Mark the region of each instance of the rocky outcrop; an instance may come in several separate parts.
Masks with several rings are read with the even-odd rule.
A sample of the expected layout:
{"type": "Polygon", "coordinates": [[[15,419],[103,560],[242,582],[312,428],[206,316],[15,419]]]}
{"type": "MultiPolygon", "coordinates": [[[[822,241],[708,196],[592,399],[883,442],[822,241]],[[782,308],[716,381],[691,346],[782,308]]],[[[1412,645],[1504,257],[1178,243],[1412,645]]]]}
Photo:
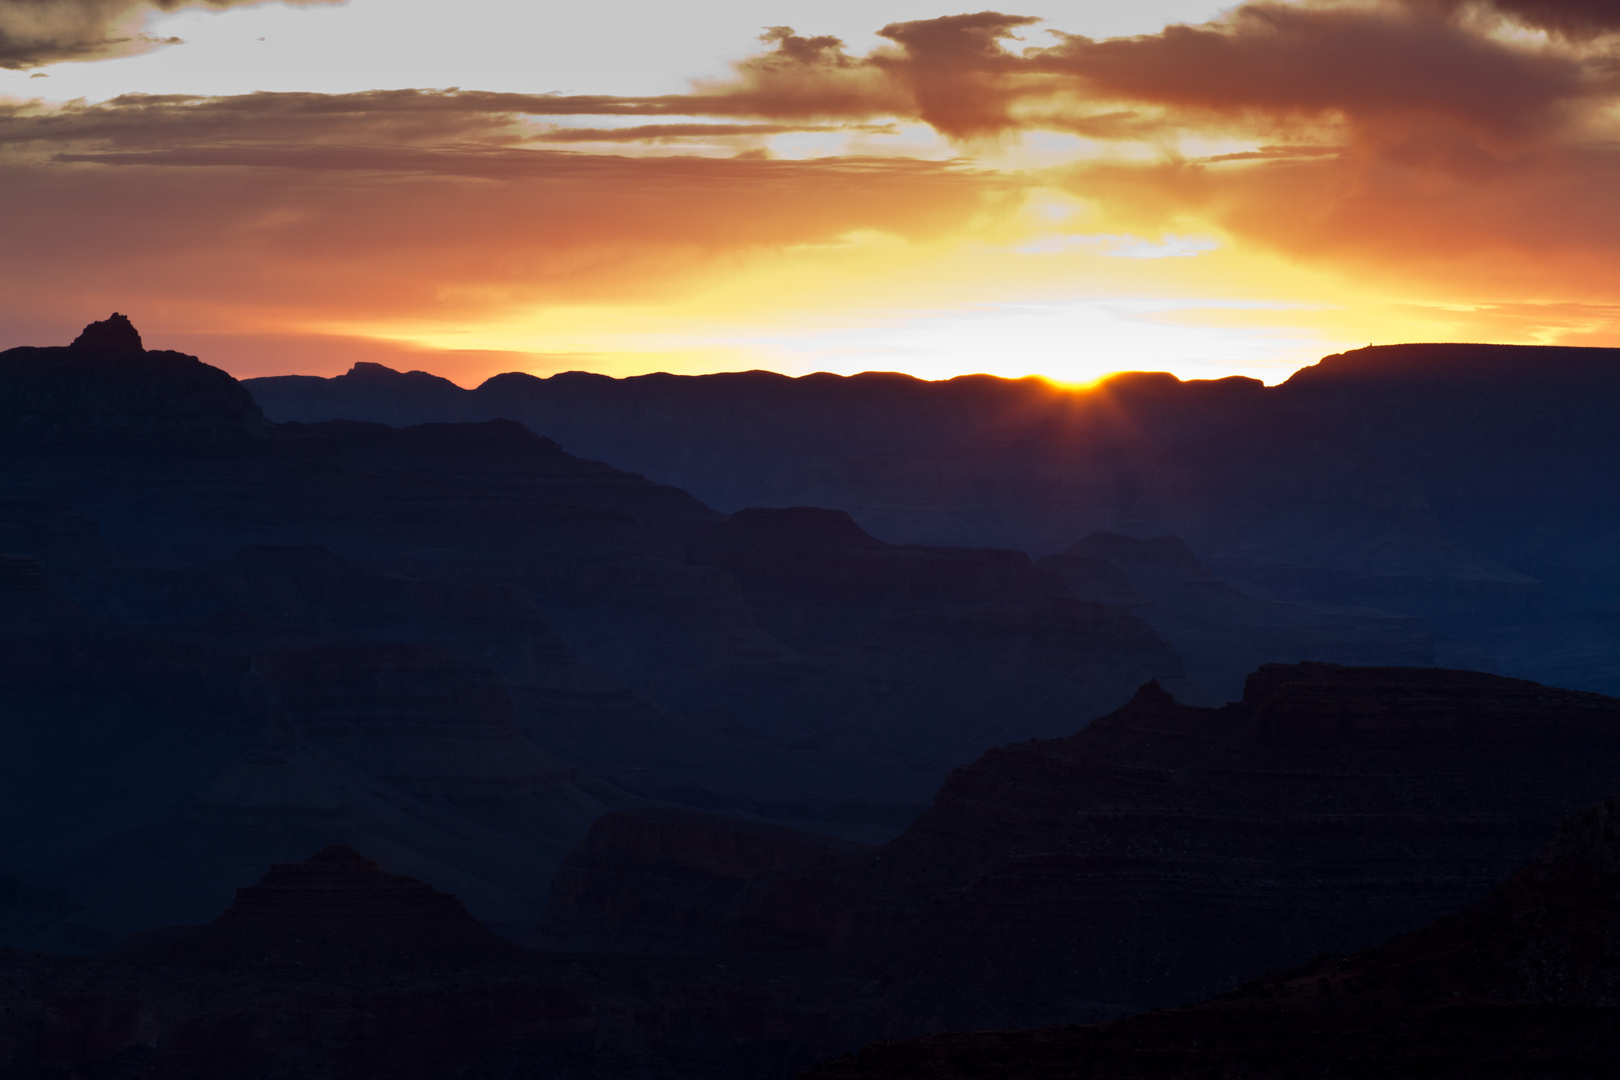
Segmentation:
{"type": "Polygon", "coordinates": [[[386,873],[346,844],[331,844],[302,862],[273,865],[257,885],[238,887],[233,905],[203,928],[138,935],[122,946],[122,953],[162,963],[229,968],[268,965],[307,971],[346,968],[367,981],[394,969],[486,966],[515,958],[521,951],[469,915],[460,901],[414,878],[386,873]]]}
{"type": "Polygon", "coordinates": [[[1250,677],[1243,700],[1220,709],[1186,707],[1152,684],[1124,708],[1067,738],[1003,746],[950,775],[929,811],[899,837],[811,873],[802,865],[720,873],[724,826],[689,827],[693,848],[711,854],[671,856],[662,836],[681,822],[623,814],[571,858],[546,919],[567,932],[590,921],[599,939],[635,940],[641,927],[679,927],[679,948],[738,949],[727,928],[767,910],[758,897],[793,892],[843,934],[822,939],[822,949],[882,979],[884,1008],[896,1027],[981,1027],[1100,1019],[1192,1000],[1236,986],[1257,971],[1362,947],[1478,900],[1528,858],[1562,815],[1613,787],[1613,757],[1620,748],[1620,702],[1476,673],[1300,664],[1266,666],[1250,677]]]}
{"type": "Polygon", "coordinates": [[[90,324],[69,347],[20,347],[0,352],[0,445],[30,444],[38,441],[101,444],[120,441],[235,440],[264,433],[269,426],[250,394],[226,373],[183,353],[144,350],[138,333],[126,317],[116,313],[110,319],[90,324]]]}
{"type": "Polygon", "coordinates": [[[878,1045],[810,1071],[809,1077],[872,1080],[887,1078],[1017,1077],[1021,1080],[1082,1076],[1098,1080],[1221,1076],[1249,1080],[1307,1076],[1333,1080],[1375,1076],[1496,1076],[1510,1078],[1611,1074],[1620,1064],[1612,1030],[1620,996],[1620,803],[1608,801],[1568,818],[1540,857],[1475,906],[1358,954],[1324,956],[1300,967],[1263,976],[1216,1000],[1099,1026],[935,1036],[878,1045]]]}
{"type": "Polygon", "coordinates": [[[89,323],[69,347],[77,352],[107,356],[130,356],[143,354],[145,350],[141,337],[128,317],[116,311],[106,320],[89,323]]]}
{"type": "Polygon", "coordinates": [[[332,846],[301,862],[273,866],[257,885],[242,887],[228,910],[203,927],[173,927],[143,934],[98,957],[70,958],[6,951],[0,958],[0,1060],[9,1075],[237,1080],[268,1075],[341,1077],[347,1080],[436,1080],[448,1076],[654,1076],[741,1080],[789,1074],[849,1037],[823,1004],[808,1007],[792,993],[753,986],[755,973],[731,971],[706,960],[686,963],[638,957],[623,963],[540,953],[503,941],[468,916],[455,899],[413,878],[388,873],[347,847],[332,846]]]}
{"type": "Polygon", "coordinates": [[[1219,710],[1189,709],[1150,687],[1128,707],[1068,739],[998,749],[949,779],[929,812],[890,846],[891,871],[931,882],[950,898],[929,915],[927,940],[974,940],[951,965],[965,985],[996,985],[999,995],[981,1002],[989,1010],[1022,999],[1029,1013],[1074,1019],[1176,1003],[1235,985],[1252,972],[1363,945],[1473,902],[1528,857],[1564,813],[1606,793],[1615,781],[1607,763],[1620,745],[1620,715],[1613,700],[1472,673],[1303,664],[1266,666],[1250,678],[1243,701],[1219,710]],[[1004,984],[995,975],[1008,956],[1020,956],[1021,982],[1004,984]]]}

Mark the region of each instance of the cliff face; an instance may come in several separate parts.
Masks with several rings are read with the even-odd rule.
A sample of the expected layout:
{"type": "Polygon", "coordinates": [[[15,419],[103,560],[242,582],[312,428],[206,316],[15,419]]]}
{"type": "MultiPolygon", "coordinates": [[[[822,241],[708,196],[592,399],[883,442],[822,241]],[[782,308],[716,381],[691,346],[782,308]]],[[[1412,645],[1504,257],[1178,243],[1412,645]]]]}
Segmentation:
{"type": "Polygon", "coordinates": [[[1476,905],[1358,954],[1324,957],[1298,968],[1269,974],[1213,1001],[1094,1027],[951,1035],[877,1045],[808,1073],[825,1078],[999,1077],[1180,1078],[1219,1076],[1248,1080],[1288,1077],[1453,1076],[1545,1077],[1610,1075],[1620,1063],[1613,1023],[1620,998],[1620,804],[1610,800],[1568,818],[1542,854],[1476,905]]]}
{"type": "Polygon", "coordinates": [[[681,948],[743,949],[727,926],[765,919],[793,894],[839,932],[822,940],[884,977],[886,1007],[906,1024],[976,1027],[1094,1019],[1182,1002],[1235,986],[1255,972],[1329,951],[1354,949],[1478,900],[1527,858],[1563,813],[1610,790],[1620,738],[1620,702],[1472,672],[1269,665],[1250,677],[1243,701],[1218,710],[1187,707],[1149,685],[1126,707],[1068,738],[1003,746],[951,775],[928,810],[899,838],[814,869],[804,864],[725,873],[656,841],[670,827],[635,812],[617,816],[564,864],[541,931],[565,936],[589,925],[601,943],[635,939],[644,927],[681,927],[681,948]],[[701,881],[702,904],[680,899],[668,881],[701,881]],[[678,911],[707,911],[694,923],[678,911]]]}

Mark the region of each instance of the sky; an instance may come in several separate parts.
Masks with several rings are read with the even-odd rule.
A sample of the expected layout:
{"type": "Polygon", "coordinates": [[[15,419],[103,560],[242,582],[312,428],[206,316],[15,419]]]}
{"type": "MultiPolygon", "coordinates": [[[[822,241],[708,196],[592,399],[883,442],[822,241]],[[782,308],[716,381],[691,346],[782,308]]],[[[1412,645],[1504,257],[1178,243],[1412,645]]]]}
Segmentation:
{"type": "Polygon", "coordinates": [[[1374,343],[1444,340],[1620,346],[1620,5],[1611,0],[1258,0],[1233,6],[1197,0],[1043,0],[1004,11],[966,11],[923,0],[693,0],[689,3],[375,0],[0,0],[0,346],[62,343],[115,309],[131,316],[150,346],[188,350],[238,376],[341,373],[359,359],[436,372],[469,386],[498,371],[904,371],[928,379],[978,372],[1085,383],[1116,370],[1169,370],[1187,379],[1241,374],[1275,382],[1325,354],[1374,343]]]}

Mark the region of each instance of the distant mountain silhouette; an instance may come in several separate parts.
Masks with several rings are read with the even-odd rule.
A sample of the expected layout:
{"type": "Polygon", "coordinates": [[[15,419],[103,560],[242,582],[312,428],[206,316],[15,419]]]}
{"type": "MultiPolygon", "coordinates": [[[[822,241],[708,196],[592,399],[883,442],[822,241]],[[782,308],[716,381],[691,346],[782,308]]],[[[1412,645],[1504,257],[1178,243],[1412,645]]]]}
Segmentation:
{"type": "MultiPolygon", "coordinates": [[[[843,510],[872,535],[896,543],[996,545],[1045,557],[1094,532],[1179,537],[1217,577],[1262,599],[1380,611],[1424,619],[1435,634],[1438,661],[1592,690],[1620,692],[1620,583],[1610,539],[1620,525],[1620,436],[1609,419],[1620,405],[1620,349],[1439,344],[1371,347],[1330,357],[1270,389],[1249,379],[1179,382],[1169,375],[1122,374],[1084,391],[976,375],[937,383],[884,374],[790,378],[763,372],[705,376],[500,375],[469,391],[429,376],[362,364],[338,378],[278,377],[245,383],[275,419],[357,418],[395,423],[502,416],[519,421],[576,451],[681,487],[717,508],[813,505],[843,510]]],[[[1245,664],[1206,677],[1229,686],[1245,664]]],[[[1304,635],[1321,643],[1343,632],[1333,628],[1304,635]]],[[[1362,622],[1353,635],[1386,633],[1362,622]]]]}
{"type": "Polygon", "coordinates": [[[497,964],[521,957],[521,950],[474,919],[455,897],[436,891],[419,880],[383,872],[376,863],[343,844],[329,845],[303,862],[273,865],[258,884],[237,888],[234,903],[208,925],[193,929],[168,929],[132,938],[121,946],[120,953],[162,963],[230,970],[273,968],[304,973],[335,970],[368,981],[404,970],[429,970],[497,964]]]}

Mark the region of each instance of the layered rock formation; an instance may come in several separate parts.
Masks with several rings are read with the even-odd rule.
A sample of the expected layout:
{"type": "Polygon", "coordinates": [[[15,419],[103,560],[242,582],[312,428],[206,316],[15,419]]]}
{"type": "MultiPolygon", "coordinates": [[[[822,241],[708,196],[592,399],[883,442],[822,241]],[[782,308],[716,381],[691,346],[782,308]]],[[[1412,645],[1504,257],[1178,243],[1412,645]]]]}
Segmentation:
{"type": "Polygon", "coordinates": [[[273,865],[258,884],[237,888],[234,903],[208,925],[194,930],[162,930],[133,937],[119,951],[160,963],[198,965],[227,969],[271,967],[311,970],[346,969],[350,977],[372,980],[398,969],[438,970],[496,964],[521,956],[521,950],[474,919],[457,899],[413,878],[383,872],[375,861],[363,857],[348,845],[334,843],[302,862],[273,865]]]}
{"type": "Polygon", "coordinates": [[[148,1077],[517,1075],[762,1078],[783,1076],[877,1040],[885,1045],[823,1066],[829,1075],[1349,1076],[1598,1073],[1612,1065],[1613,936],[1620,923],[1617,803],[1576,818],[1530,870],[1512,875],[1559,815],[1611,780],[1620,702],[1470,673],[1291,665],[1256,672],[1245,701],[1217,711],[1180,706],[1153,691],[1073,738],[1005,747],[953,775],[928,814],[897,840],[877,847],[666,807],[603,816],[557,876],[543,941],[569,951],[537,952],[494,937],[447,895],[338,846],[268,872],[207,926],[148,932],[97,958],[6,953],[0,966],[0,1052],[13,1070],[47,1067],[148,1077]],[[1225,998],[1092,1027],[893,1041],[927,1031],[1003,1029],[1122,1015],[1240,986],[1225,998]],[[1253,982],[1254,971],[1279,962],[1304,965],[1253,982]],[[1358,955],[1344,953],[1413,929],[1419,932],[1358,955]],[[1469,903],[1477,907],[1423,930],[1424,922],[1469,903]]]}
{"type": "Polygon", "coordinates": [[[1475,906],[1358,954],[1323,957],[1301,967],[1263,976],[1214,1001],[1098,1026],[940,1036],[878,1045],[810,1071],[818,1078],[879,1078],[1084,1077],[1094,1080],[1223,1076],[1243,1080],[1290,1077],[1351,1078],[1389,1076],[1532,1078],[1611,1075],[1620,1064],[1615,1011],[1620,992],[1620,803],[1608,801],[1569,818],[1540,857],[1475,906]]]}
{"type": "MultiPolygon", "coordinates": [[[[1458,1077],[1484,1067],[1608,1067],[1620,804],[1575,819],[1537,865],[1502,884],[1560,815],[1612,781],[1620,702],[1471,673],[1301,665],[1262,668],[1243,702],[1218,710],[1182,707],[1150,687],[1122,711],[1072,738],[1004,747],[952,776],[931,811],[896,840],[874,847],[730,818],[665,808],[604,815],[558,873],[541,940],[568,951],[534,952],[493,936],[447,895],[340,847],[270,870],[206,927],[148,932],[97,958],[6,953],[0,966],[0,1053],[14,1070],[56,1065],[90,1075],[234,1078],[269,1074],[375,1076],[575,1074],[633,1077],[775,1078],[878,1040],[889,1044],[827,1067],[835,1075],[900,1075],[1339,1076],[1429,1068],[1458,1077]],[[1000,1029],[1113,1017],[1231,989],[1276,963],[1309,965],[1261,980],[1215,1002],[1090,1028],[893,1042],[926,1031],[1000,1029]],[[1311,961],[1312,954],[1355,950],[1473,902],[1474,910],[1365,955],[1311,961]]],[[[0,900],[47,909],[52,898],[11,891],[0,900]]]]}
{"type": "Polygon", "coordinates": [[[360,1080],[436,1080],[448,1076],[528,1076],[697,1077],[739,1080],[785,1075],[851,1040],[824,1003],[807,1005],[800,994],[762,988],[756,972],[737,972],[705,960],[686,962],[638,957],[621,962],[537,953],[500,939],[471,918],[456,900],[414,879],[389,873],[347,847],[329,847],[302,862],[275,866],[208,925],[153,930],[99,956],[78,959],[0,950],[0,1065],[11,1075],[237,1080],[266,1076],[334,1076],[360,1080]]]}
{"type": "Polygon", "coordinates": [[[880,847],[737,868],[715,853],[740,843],[718,821],[691,835],[712,837],[704,856],[665,840],[671,824],[641,810],[604,819],[559,874],[541,933],[560,942],[592,934],[599,949],[662,934],[682,949],[750,949],[736,927],[782,926],[775,948],[814,925],[824,945],[882,981],[885,1014],[899,1027],[982,1026],[1096,1019],[1187,1001],[1234,986],[1259,970],[1365,945],[1475,901],[1526,859],[1561,816],[1614,786],[1613,757],[1620,748],[1620,702],[1471,672],[1270,665],[1251,676],[1242,701],[1217,710],[1183,706],[1150,684],[1127,707],[1068,738],[1000,747],[948,778],[931,809],[899,837],[880,847]]]}

